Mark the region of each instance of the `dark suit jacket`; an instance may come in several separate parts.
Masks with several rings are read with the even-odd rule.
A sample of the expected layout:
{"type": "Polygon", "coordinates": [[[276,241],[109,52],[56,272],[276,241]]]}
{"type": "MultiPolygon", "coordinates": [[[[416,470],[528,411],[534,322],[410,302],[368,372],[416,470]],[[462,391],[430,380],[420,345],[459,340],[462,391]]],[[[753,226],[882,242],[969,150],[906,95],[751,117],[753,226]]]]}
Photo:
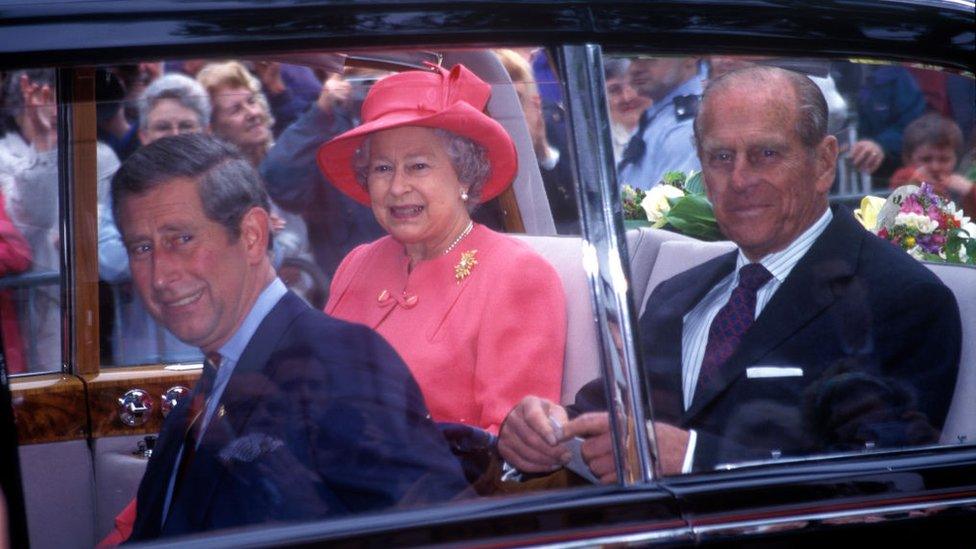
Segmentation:
{"type": "Polygon", "coordinates": [[[189,397],[168,416],[139,489],[137,516],[131,541],[274,521],[311,520],[394,507],[451,500],[468,486],[445,441],[429,418],[420,390],[404,364],[388,344],[367,328],[327,317],[288,292],[268,314],[243,352],[201,441],[178,495],[174,497],[164,526],[160,524],[167,488],[188,422],[189,397]]]}
{"type": "MultiPolygon", "coordinates": [[[[698,389],[688,410],[684,411],[681,378],[683,317],[735,266],[737,252],[726,254],[673,277],[654,289],[640,322],[642,354],[655,419],[699,432],[693,468],[710,468],[721,463],[878,446],[896,446],[936,442],[953,393],[961,343],[961,323],[953,294],[925,267],[894,246],[863,230],[846,209],[835,209],[833,221],[792,271],[742,339],[739,347],[721,369],[718,383],[706,390],[698,389]],[[747,369],[760,366],[802,368],[802,377],[748,377],[747,369]]],[[[576,411],[598,408],[602,393],[581,393],[576,411]]]]}

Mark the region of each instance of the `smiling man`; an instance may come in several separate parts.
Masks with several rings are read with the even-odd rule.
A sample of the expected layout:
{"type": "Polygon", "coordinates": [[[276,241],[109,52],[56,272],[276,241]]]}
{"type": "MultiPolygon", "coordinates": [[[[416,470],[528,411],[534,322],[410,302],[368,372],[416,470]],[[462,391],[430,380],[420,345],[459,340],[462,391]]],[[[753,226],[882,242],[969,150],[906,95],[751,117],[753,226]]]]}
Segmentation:
{"type": "Polygon", "coordinates": [[[284,287],[270,264],[268,199],[257,173],[236,149],[212,137],[197,134],[163,138],[137,151],[122,165],[112,182],[113,207],[128,253],[134,284],[152,316],[187,344],[198,346],[209,359],[193,393],[168,416],[138,492],[138,506],[133,541],[271,521],[310,520],[413,504],[449,500],[466,488],[461,470],[429,416],[418,387],[398,356],[382,339],[364,327],[335,320],[311,308],[284,287]],[[315,395],[293,394],[297,387],[315,387],[315,395]]]}
{"type": "MultiPolygon", "coordinates": [[[[865,231],[845,208],[828,208],[828,192],[834,177],[838,142],[827,133],[827,106],[822,94],[810,78],[778,68],[753,67],[729,73],[709,83],[694,127],[706,187],[720,228],[739,248],[660,283],[649,298],[640,322],[643,362],[651,396],[661,468],[667,474],[714,468],[718,464],[879,447],[897,447],[937,442],[953,390],[960,353],[961,330],[958,307],[951,292],[927,269],[899,249],[865,231]]],[[[525,472],[544,472],[566,462],[569,456],[562,442],[574,436],[585,437],[581,454],[603,483],[617,479],[601,380],[585,385],[569,410],[535,397],[527,397],[508,416],[501,429],[499,447],[505,460],[525,472]],[[565,423],[559,440],[549,418],[565,423]]]]}

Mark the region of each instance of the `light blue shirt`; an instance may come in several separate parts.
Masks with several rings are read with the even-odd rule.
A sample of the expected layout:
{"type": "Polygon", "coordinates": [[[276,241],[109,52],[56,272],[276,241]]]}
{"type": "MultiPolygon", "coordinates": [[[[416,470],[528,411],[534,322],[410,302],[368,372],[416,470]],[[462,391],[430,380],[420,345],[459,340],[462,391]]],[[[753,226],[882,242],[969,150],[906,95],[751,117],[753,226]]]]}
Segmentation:
{"type": "Polygon", "coordinates": [[[648,108],[642,116],[651,119],[641,136],[645,144],[644,156],[635,163],[628,163],[618,174],[618,181],[621,186],[625,184],[646,190],[656,185],[660,181],[663,174],[669,171],[687,172],[700,170],[700,165],[693,139],[693,115],[678,120],[674,103],[675,97],[702,94],[702,74],[697,74],[673,90],[660,101],[648,108]]]}
{"type": "MultiPolygon", "coordinates": [[[[239,328],[219,350],[221,359],[212,390],[206,402],[196,443],[198,447],[214,414],[218,407],[221,397],[242,354],[263,320],[287,292],[287,288],[277,276],[260,294],[239,328]]],[[[162,523],[165,524],[174,488],[178,466],[174,466],[168,487],[162,515],[162,523]]],[[[175,464],[179,464],[182,458],[183,448],[177,454],[175,464]]]]}

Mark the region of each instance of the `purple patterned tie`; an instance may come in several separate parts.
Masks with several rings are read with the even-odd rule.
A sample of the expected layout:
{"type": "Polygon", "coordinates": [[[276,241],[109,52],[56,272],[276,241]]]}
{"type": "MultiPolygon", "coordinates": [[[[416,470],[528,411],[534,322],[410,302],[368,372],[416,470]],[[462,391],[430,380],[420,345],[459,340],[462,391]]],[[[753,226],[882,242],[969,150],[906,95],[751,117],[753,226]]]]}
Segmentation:
{"type": "Polygon", "coordinates": [[[737,348],[742,336],[754,321],[756,302],[756,291],[772,277],[771,273],[759,263],[752,263],[742,267],[739,272],[739,284],[733,291],[728,301],[719,311],[712,322],[709,331],[708,340],[698,379],[698,388],[705,388],[716,379],[721,367],[737,348]]]}

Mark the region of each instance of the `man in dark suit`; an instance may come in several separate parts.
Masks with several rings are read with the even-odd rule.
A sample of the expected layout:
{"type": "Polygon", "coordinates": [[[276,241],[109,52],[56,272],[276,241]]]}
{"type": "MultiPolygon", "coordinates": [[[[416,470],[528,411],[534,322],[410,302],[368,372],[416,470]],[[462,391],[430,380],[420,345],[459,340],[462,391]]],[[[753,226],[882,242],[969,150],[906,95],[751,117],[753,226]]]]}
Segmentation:
{"type": "MultiPolygon", "coordinates": [[[[729,73],[708,85],[695,126],[696,143],[709,196],[722,231],[739,249],[664,281],[650,296],[640,323],[643,360],[654,413],[654,427],[663,473],[674,473],[713,468],[719,464],[832,451],[936,443],[951,398],[960,353],[961,329],[958,308],[952,293],[930,271],[903,252],[862,229],[845,208],[828,209],[827,195],[834,177],[837,143],[827,132],[827,105],[813,82],[799,74],[772,67],[754,67],[729,73]]],[[[550,470],[569,458],[561,441],[577,435],[586,438],[581,453],[592,471],[605,483],[616,480],[608,420],[606,409],[600,379],[583,388],[568,411],[553,403],[527,396],[510,414],[501,428],[499,447],[505,460],[528,473],[550,470]],[[564,424],[560,438],[549,418],[564,424]]]]}
{"type": "Polygon", "coordinates": [[[198,346],[209,359],[193,393],[168,416],[141,484],[132,541],[273,521],[309,520],[452,499],[467,487],[463,473],[429,416],[418,387],[399,357],[380,337],[364,327],[335,320],[311,308],[286,289],[270,265],[268,199],[258,174],[234,148],[206,135],[186,135],[161,139],[133,154],[113,178],[113,209],[129,255],[133,280],[150,313],[183,341],[198,346]]]}

